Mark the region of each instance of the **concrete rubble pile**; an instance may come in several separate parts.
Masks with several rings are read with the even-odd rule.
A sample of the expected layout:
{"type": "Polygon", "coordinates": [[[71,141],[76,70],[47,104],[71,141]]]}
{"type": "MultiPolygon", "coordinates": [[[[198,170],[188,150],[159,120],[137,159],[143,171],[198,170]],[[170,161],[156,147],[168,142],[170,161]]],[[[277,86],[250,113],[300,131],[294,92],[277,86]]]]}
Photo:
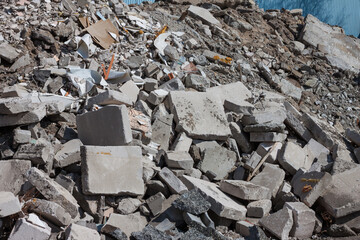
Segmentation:
{"type": "Polygon", "coordinates": [[[9,0],[0,2],[0,73],[1,77],[0,124],[0,239],[137,239],[330,239],[341,237],[360,238],[360,86],[360,40],[344,34],[341,28],[327,25],[312,16],[303,17],[301,10],[263,11],[252,0],[224,1],[159,1],[152,4],[127,5],[118,0],[71,1],[9,0]]]}

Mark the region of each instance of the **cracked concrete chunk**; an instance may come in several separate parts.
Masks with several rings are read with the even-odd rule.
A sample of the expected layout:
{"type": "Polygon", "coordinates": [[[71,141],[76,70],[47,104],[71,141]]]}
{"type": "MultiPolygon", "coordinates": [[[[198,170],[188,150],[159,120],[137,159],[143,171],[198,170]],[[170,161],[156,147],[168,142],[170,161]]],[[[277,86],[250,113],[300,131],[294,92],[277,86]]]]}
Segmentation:
{"type": "Polygon", "coordinates": [[[83,145],[79,139],[74,139],[65,143],[59,151],[55,154],[54,161],[54,167],[58,167],[62,168],[81,161],[80,154],[80,147],[83,145]]]}
{"type": "Polygon", "coordinates": [[[28,219],[22,218],[17,220],[9,237],[8,240],[20,240],[29,239],[44,240],[48,240],[50,236],[51,232],[51,228],[44,222],[39,219],[36,215],[32,213],[31,215],[30,213],[28,219]]]}
{"type": "Polygon", "coordinates": [[[190,16],[200,20],[205,24],[209,25],[210,26],[216,25],[220,26],[221,24],[208,10],[203,8],[191,5],[188,9],[188,13],[190,16]]]}
{"type": "Polygon", "coordinates": [[[73,223],[66,228],[65,233],[65,239],[68,240],[74,239],[83,240],[99,240],[101,239],[100,235],[96,230],[73,223]]]}
{"type": "Polygon", "coordinates": [[[293,225],[293,215],[291,210],[286,208],[283,208],[283,209],[279,211],[262,218],[259,223],[262,226],[270,232],[277,237],[282,240],[287,240],[288,238],[293,225]]]}
{"type": "Polygon", "coordinates": [[[167,185],[171,193],[176,194],[181,194],[187,191],[188,190],[186,186],[181,182],[179,178],[177,178],[173,172],[167,168],[165,166],[158,174],[159,178],[167,185]]]}
{"type": "Polygon", "coordinates": [[[270,189],[265,187],[261,186],[248,182],[240,180],[223,180],[220,184],[220,189],[224,192],[231,195],[244,200],[255,200],[270,199],[271,197],[271,193],[270,189]]]}
{"type": "Polygon", "coordinates": [[[81,146],[81,161],[82,181],[83,193],[93,195],[93,194],[116,195],[127,195],[138,196],[144,194],[144,183],[142,177],[143,170],[142,161],[142,155],[141,148],[137,146],[81,146]]]}
{"type": "Polygon", "coordinates": [[[205,140],[225,140],[231,134],[225,113],[220,99],[216,96],[206,93],[190,92],[178,91],[170,92],[169,99],[172,113],[174,114],[175,121],[177,124],[176,129],[178,132],[185,131],[189,137],[205,140]]]}
{"type": "Polygon", "coordinates": [[[0,191],[6,191],[11,192],[16,195],[19,193],[23,185],[26,181],[26,179],[25,175],[27,172],[31,167],[31,161],[23,160],[11,159],[13,160],[1,161],[0,162],[0,191]]]}
{"type": "Polygon", "coordinates": [[[289,202],[285,203],[284,208],[288,208],[288,209],[292,210],[294,223],[293,227],[290,233],[291,236],[301,239],[309,238],[312,236],[315,226],[316,219],[314,210],[313,210],[301,202],[289,202]]]}
{"type": "Polygon", "coordinates": [[[298,145],[295,143],[291,142],[287,142],[283,147],[280,154],[278,158],[278,160],[282,167],[292,175],[293,175],[301,168],[305,168],[306,170],[310,169],[311,165],[312,164],[307,164],[307,166],[305,166],[307,158],[306,154],[303,148],[302,148],[298,145]]]}
{"type": "Polygon", "coordinates": [[[18,199],[14,194],[10,192],[6,192],[0,191],[0,218],[3,218],[17,213],[21,211],[21,208],[20,203],[18,199]]]}
{"type": "Polygon", "coordinates": [[[262,186],[270,189],[272,193],[272,197],[275,198],[277,193],[285,178],[285,171],[281,169],[278,165],[271,164],[266,163],[264,166],[263,170],[253,178],[250,182],[254,184],[262,186]]]}

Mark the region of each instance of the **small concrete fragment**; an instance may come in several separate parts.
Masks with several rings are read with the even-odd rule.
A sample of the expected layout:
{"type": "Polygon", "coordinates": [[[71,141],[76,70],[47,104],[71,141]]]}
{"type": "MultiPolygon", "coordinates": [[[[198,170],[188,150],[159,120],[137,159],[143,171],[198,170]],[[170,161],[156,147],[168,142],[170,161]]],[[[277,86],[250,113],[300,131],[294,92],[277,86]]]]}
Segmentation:
{"type": "Polygon", "coordinates": [[[262,226],[267,230],[277,237],[282,240],[284,240],[288,239],[291,230],[293,225],[293,215],[291,210],[286,208],[283,208],[283,209],[279,211],[268,216],[262,218],[259,223],[262,226]]]}
{"type": "MultiPolygon", "coordinates": [[[[282,143],[278,142],[274,149],[273,150],[265,161],[269,163],[276,163],[278,158],[278,153],[279,155],[281,148],[282,150],[282,143]]],[[[259,145],[256,151],[259,155],[263,158],[273,146],[276,143],[271,143],[266,142],[259,144],[259,145]]]]}
{"type": "Polygon", "coordinates": [[[270,189],[273,198],[275,198],[277,193],[285,178],[285,171],[283,170],[277,165],[270,164],[266,163],[264,166],[263,170],[253,178],[250,182],[257,185],[265,187],[270,189]]]}
{"type": "Polygon", "coordinates": [[[318,142],[322,144],[327,148],[331,150],[335,143],[334,142],[334,141],[328,132],[322,128],[326,126],[322,126],[325,124],[321,124],[319,120],[313,117],[306,113],[305,112],[302,116],[302,120],[307,128],[308,128],[318,142]]]}
{"type": "Polygon", "coordinates": [[[173,114],[166,114],[166,116],[161,116],[157,117],[151,126],[152,130],[151,140],[156,143],[160,144],[160,149],[168,150],[169,146],[170,139],[172,134],[173,114]]]}
{"type": "Polygon", "coordinates": [[[316,219],[314,210],[311,209],[303,203],[299,202],[289,202],[285,203],[284,208],[288,208],[288,209],[292,210],[294,224],[292,229],[290,233],[291,236],[294,237],[301,239],[309,238],[313,235],[316,219]]]}
{"type": "Polygon", "coordinates": [[[17,195],[20,191],[22,187],[22,185],[26,182],[26,178],[25,175],[27,172],[31,167],[31,161],[23,160],[11,159],[13,160],[1,161],[0,162],[0,191],[12,192],[13,194],[17,195]]]}
{"type": "Polygon", "coordinates": [[[330,151],[321,144],[315,140],[314,139],[310,139],[306,146],[305,144],[304,150],[307,150],[307,157],[312,161],[313,161],[318,158],[319,158],[321,154],[326,154],[326,155],[330,154],[330,151]]]}
{"type": "Polygon", "coordinates": [[[167,168],[165,166],[158,174],[159,178],[167,185],[171,193],[176,194],[181,194],[187,191],[188,190],[186,186],[180,181],[180,179],[175,176],[173,172],[167,168]]]}
{"type": "Polygon", "coordinates": [[[291,184],[293,188],[293,192],[300,198],[300,200],[310,207],[314,204],[319,197],[324,195],[329,184],[331,183],[332,179],[331,175],[329,173],[317,172],[304,172],[301,168],[292,179],[291,184]]]}
{"type": "Polygon", "coordinates": [[[101,239],[100,235],[96,230],[73,223],[66,228],[65,233],[65,239],[69,240],[73,239],[84,240],[99,240],[101,239]]]}
{"type": "Polygon", "coordinates": [[[117,212],[121,213],[119,214],[127,215],[132,213],[136,211],[142,204],[142,203],[139,199],[135,198],[124,198],[118,203],[117,212]]]}
{"type": "Polygon", "coordinates": [[[359,148],[360,146],[360,134],[357,132],[353,130],[347,129],[345,132],[345,136],[352,142],[355,143],[359,148]]]}
{"type": "Polygon", "coordinates": [[[181,169],[188,170],[192,168],[193,168],[194,162],[191,156],[188,152],[167,152],[166,155],[165,159],[166,165],[170,168],[181,169]]]}
{"type": "Polygon", "coordinates": [[[224,192],[231,195],[244,200],[255,200],[270,199],[271,197],[271,193],[269,188],[264,187],[248,182],[240,180],[223,180],[220,184],[220,189],[224,192]]]}
{"type": "Polygon", "coordinates": [[[28,112],[24,112],[16,114],[10,115],[4,115],[0,114],[0,127],[14,126],[18,125],[22,125],[40,122],[46,115],[46,108],[44,105],[40,106],[34,110],[28,112]]]}
{"type": "Polygon", "coordinates": [[[55,154],[54,161],[54,167],[57,167],[62,168],[81,161],[80,154],[80,148],[83,144],[82,143],[79,139],[74,139],[65,143],[59,151],[55,154]]]}
{"type": "Polygon", "coordinates": [[[6,192],[0,191],[0,218],[3,218],[17,213],[21,211],[21,208],[20,203],[18,199],[14,194],[10,192],[6,192]]]}
{"type": "Polygon", "coordinates": [[[177,123],[176,129],[178,132],[185,131],[189,137],[205,140],[225,140],[231,134],[224,110],[221,101],[218,97],[205,93],[192,92],[176,91],[172,91],[169,96],[170,105],[171,110],[174,115],[175,122],[177,123]]]}
{"type": "Polygon", "coordinates": [[[40,170],[34,167],[32,167],[27,173],[27,177],[30,183],[49,201],[53,201],[63,207],[70,214],[73,219],[78,215],[78,205],[76,199],[64,188],[56,182],[47,176],[40,170]]]}
{"type": "Polygon", "coordinates": [[[84,145],[112,146],[119,146],[129,144],[132,140],[132,136],[127,108],[123,105],[119,106],[107,106],[99,110],[85,113],[81,115],[77,115],[76,119],[79,138],[84,145]]]}
{"type": "Polygon", "coordinates": [[[176,152],[188,152],[190,148],[192,143],[192,139],[187,136],[186,133],[180,133],[176,139],[175,139],[174,143],[170,149],[176,152]]]}
{"type": "Polygon", "coordinates": [[[122,232],[129,236],[134,232],[138,232],[142,231],[147,224],[147,220],[145,216],[141,216],[139,212],[135,212],[137,213],[126,215],[122,215],[113,213],[108,220],[101,230],[102,233],[110,234],[117,230],[118,228],[122,232]]]}
{"type": "Polygon", "coordinates": [[[321,203],[333,217],[337,218],[342,217],[360,210],[360,204],[359,200],[360,192],[358,185],[360,178],[360,166],[336,175],[332,176],[333,182],[327,187],[328,191],[323,195],[321,199],[321,203]]]}
{"type": "Polygon", "coordinates": [[[137,146],[81,146],[81,160],[82,182],[82,189],[85,194],[98,194],[125,195],[138,196],[144,194],[144,183],[142,177],[143,170],[142,161],[142,155],[141,148],[137,146]]]}
{"type": "Polygon", "coordinates": [[[29,130],[15,129],[14,132],[13,139],[13,143],[14,145],[23,144],[29,143],[31,139],[31,132],[29,130]]]}
{"type": "Polygon", "coordinates": [[[146,202],[153,215],[154,216],[158,215],[161,212],[163,203],[165,200],[166,199],[164,195],[160,192],[156,194],[147,199],[146,202]]]}
{"type": "Polygon", "coordinates": [[[8,43],[2,43],[0,46],[0,57],[9,63],[13,63],[15,60],[19,55],[19,54],[13,46],[8,43]]]}
{"type": "Polygon", "coordinates": [[[208,26],[213,26],[215,25],[220,26],[221,24],[208,10],[203,8],[191,5],[188,9],[188,14],[192,17],[200,20],[205,24],[210,25],[208,26]]]}
{"type": "Polygon", "coordinates": [[[51,144],[46,141],[44,141],[37,143],[33,144],[33,143],[21,145],[18,149],[14,156],[14,158],[32,160],[30,161],[34,164],[45,164],[48,162],[52,161],[52,160],[54,156],[54,150],[51,144]]]}
{"type": "Polygon", "coordinates": [[[268,215],[271,209],[272,205],[272,203],[270,199],[262,199],[264,200],[253,201],[255,202],[250,202],[247,206],[247,216],[250,217],[261,218],[268,215]]]}
{"type": "Polygon", "coordinates": [[[241,220],[245,218],[247,209],[242,205],[236,201],[229,197],[220,190],[216,184],[184,175],[182,179],[189,189],[198,189],[200,192],[211,205],[211,210],[216,213],[220,217],[235,220],[241,220]]]}
{"type": "Polygon", "coordinates": [[[250,143],[248,134],[244,132],[242,128],[236,123],[234,122],[232,122],[229,124],[233,138],[235,139],[238,145],[242,152],[246,153],[250,153],[252,150],[251,143],[250,143]]]}
{"type": "Polygon", "coordinates": [[[120,91],[126,95],[130,99],[132,103],[135,103],[137,101],[140,90],[139,89],[135,83],[134,81],[130,80],[125,83],[120,87],[120,91]]]}
{"type": "Polygon", "coordinates": [[[304,140],[308,142],[312,137],[312,135],[311,133],[293,113],[289,111],[287,111],[286,114],[287,116],[284,122],[287,126],[295,132],[299,136],[304,140]]]}

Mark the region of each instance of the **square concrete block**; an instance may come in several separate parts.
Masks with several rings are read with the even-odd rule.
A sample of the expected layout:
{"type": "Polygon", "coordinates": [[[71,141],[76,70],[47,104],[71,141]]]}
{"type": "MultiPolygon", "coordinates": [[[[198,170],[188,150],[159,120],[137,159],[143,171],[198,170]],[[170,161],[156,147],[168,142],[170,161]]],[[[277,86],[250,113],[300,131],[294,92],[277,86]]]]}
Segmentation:
{"type": "Polygon", "coordinates": [[[112,106],[107,106],[99,110],[85,113],[77,116],[76,121],[77,123],[78,135],[81,141],[85,145],[110,146],[119,146],[129,144],[132,140],[132,135],[128,113],[127,109],[125,105],[117,106],[110,105],[112,106]]]}
{"type": "Polygon", "coordinates": [[[144,194],[144,183],[142,177],[143,170],[142,161],[142,155],[141,148],[137,146],[81,146],[81,159],[82,181],[83,191],[85,194],[122,195],[127,195],[138,196],[144,194]]]}

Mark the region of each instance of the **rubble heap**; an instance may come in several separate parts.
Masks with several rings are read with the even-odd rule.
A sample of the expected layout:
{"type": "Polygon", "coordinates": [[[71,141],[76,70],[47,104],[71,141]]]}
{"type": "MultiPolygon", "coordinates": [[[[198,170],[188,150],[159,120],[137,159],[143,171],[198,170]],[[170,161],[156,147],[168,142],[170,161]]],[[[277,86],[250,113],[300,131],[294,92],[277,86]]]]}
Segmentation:
{"type": "Polygon", "coordinates": [[[360,40],[346,35],[341,28],[327,25],[310,15],[304,18],[300,9],[262,11],[251,0],[225,1],[160,1],[153,4],[127,5],[118,0],[70,1],[9,0],[1,2],[0,65],[1,84],[0,113],[0,239],[230,239],[297,239],[337,237],[359,238],[360,206],[360,136],[359,132],[360,100],[360,40]]]}

